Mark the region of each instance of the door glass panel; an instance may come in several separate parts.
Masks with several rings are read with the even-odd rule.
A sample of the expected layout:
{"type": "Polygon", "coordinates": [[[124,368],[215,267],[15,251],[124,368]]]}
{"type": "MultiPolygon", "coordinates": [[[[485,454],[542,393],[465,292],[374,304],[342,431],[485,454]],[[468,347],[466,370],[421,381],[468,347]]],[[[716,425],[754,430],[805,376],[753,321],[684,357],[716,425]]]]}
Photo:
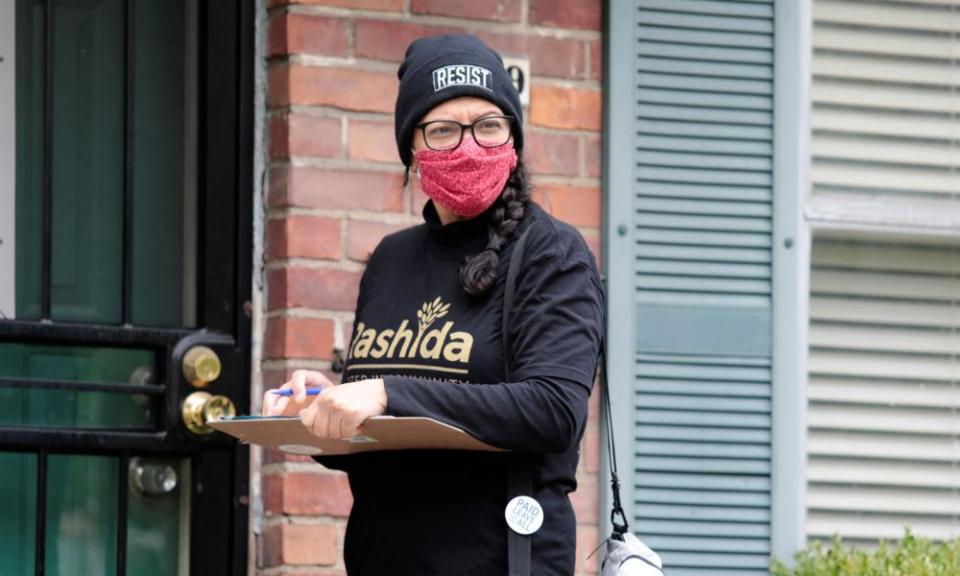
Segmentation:
{"type": "Polygon", "coordinates": [[[0,452],[0,503],[0,573],[11,576],[32,576],[34,572],[36,520],[36,509],[37,457],[33,454],[0,452]]]}
{"type": "Polygon", "coordinates": [[[195,325],[193,285],[196,278],[192,273],[196,247],[195,131],[186,127],[195,111],[195,79],[186,60],[187,42],[193,29],[184,0],[139,0],[134,6],[134,26],[133,163],[134,219],[132,320],[135,325],[190,326],[195,325]]]}
{"type": "Polygon", "coordinates": [[[148,459],[147,464],[155,468],[167,466],[176,471],[177,479],[176,488],[165,494],[147,494],[133,486],[129,492],[128,509],[127,574],[146,576],[173,576],[186,573],[186,560],[189,549],[188,543],[189,525],[189,490],[182,489],[189,484],[189,461],[172,459],[148,459]]]}
{"type": "MultiPolygon", "coordinates": [[[[3,230],[5,253],[14,253],[14,259],[5,258],[2,263],[6,268],[1,271],[3,316],[9,318],[40,319],[42,224],[42,201],[44,133],[43,33],[44,5],[43,0],[18,0],[15,7],[15,53],[11,62],[14,68],[15,96],[0,103],[6,107],[5,114],[14,118],[14,148],[2,147],[0,151],[15,160],[14,197],[7,190],[0,199],[0,212],[8,214],[14,211],[13,230],[3,230]]],[[[12,7],[7,3],[3,3],[4,17],[8,17],[12,7]]],[[[4,220],[5,225],[10,226],[9,218],[4,220]]],[[[3,77],[9,79],[9,72],[3,77]]]]}
{"type": "Polygon", "coordinates": [[[118,459],[111,457],[72,455],[50,455],[48,461],[45,573],[54,576],[102,575],[109,576],[116,573],[118,459]]]}
{"type": "Polygon", "coordinates": [[[123,6],[119,0],[53,2],[53,136],[52,271],[51,314],[53,319],[116,324],[121,321],[123,198],[124,61],[123,6]]]}
{"type": "MultiPolygon", "coordinates": [[[[4,118],[15,118],[15,146],[0,142],[0,167],[15,158],[14,194],[0,191],[0,213],[16,215],[0,221],[0,318],[37,319],[41,316],[44,241],[51,245],[51,319],[59,321],[193,327],[196,320],[196,239],[197,77],[196,4],[182,0],[140,0],[130,3],[130,54],[125,33],[128,15],[123,0],[52,0],[50,16],[41,0],[16,0],[14,75],[0,73],[0,80],[16,78],[15,97],[4,97],[0,86],[0,128],[4,118]],[[45,86],[46,62],[52,65],[51,227],[48,239],[43,237],[45,86]],[[124,224],[125,172],[128,161],[130,169],[131,221],[124,224]],[[130,318],[123,318],[124,273],[129,275],[131,285],[130,318]],[[131,270],[124,270],[123,245],[127,226],[132,239],[131,270]],[[44,24],[51,26],[53,38],[50,59],[45,59],[44,24]],[[15,260],[5,256],[7,250],[15,254],[15,260]],[[130,57],[129,78],[125,58],[130,57]]],[[[0,20],[13,15],[13,6],[3,3],[0,20]]]]}
{"type": "MultiPolygon", "coordinates": [[[[23,386],[0,387],[0,425],[90,428],[120,428],[151,429],[154,421],[154,400],[143,394],[30,387],[29,382],[22,382],[23,386]]],[[[74,346],[33,345],[0,341],[0,379],[33,380],[50,380],[86,383],[152,383],[155,366],[154,352],[149,350],[74,346]]]]}

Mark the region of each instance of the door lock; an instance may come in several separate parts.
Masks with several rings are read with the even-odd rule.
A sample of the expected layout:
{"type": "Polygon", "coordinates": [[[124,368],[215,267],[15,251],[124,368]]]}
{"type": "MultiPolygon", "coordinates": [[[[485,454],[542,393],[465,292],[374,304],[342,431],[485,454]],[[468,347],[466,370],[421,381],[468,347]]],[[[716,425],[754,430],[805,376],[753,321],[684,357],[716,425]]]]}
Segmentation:
{"type": "Polygon", "coordinates": [[[184,355],[181,368],[185,379],[196,388],[208,387],[209,383],[217,379],[221,372],[221,362],[215,351],[206,346],[193,346],[184,355]]]}
{"type": "Polygon", "coordinates": [[[182,417],[185,425],[193,434],[204,435],[214,431],[207,423],[236,415],[236,410],[232,401],[224,395],[212,395],[206,392],[192,392],[184,401],[182,407],[182,417]]]}
{"type": "Polygon", "coordinates": [[[179,481],[176,470],[169,462],[135,457],[130,460],[129,473],[130,485],[138,493],[145,496],[156,496],[168,494],[175,490],[179,481]]]}

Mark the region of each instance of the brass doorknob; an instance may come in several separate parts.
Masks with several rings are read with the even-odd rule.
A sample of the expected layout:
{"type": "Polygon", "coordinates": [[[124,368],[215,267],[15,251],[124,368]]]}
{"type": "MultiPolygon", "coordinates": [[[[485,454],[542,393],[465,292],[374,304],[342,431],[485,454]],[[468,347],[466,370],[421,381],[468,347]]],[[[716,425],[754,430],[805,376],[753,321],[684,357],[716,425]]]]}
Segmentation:
{"type": "Polygon", "coordinates": [[[217,354],[211,348],[204,346],[192,346],[184,356],[182,362],[182,371],[185,379],[195,387],[200,388],[206,387],[209,383],[215,380],[219,377],[221,370],[221,363],[217,354]]]}
{"type": "Polygon", "coordinates": [[[201,435],[210,433],[214,430],[206,424],[209,422],[218,420],[228,417],[233,417],[236,413],[235,407],[231,400],[225,396],[219,395],[212,395],[206,392],[192,392],[184,401],[182,407],[182,416],[184,423],[189,430],[195,434],[201,435]]]}

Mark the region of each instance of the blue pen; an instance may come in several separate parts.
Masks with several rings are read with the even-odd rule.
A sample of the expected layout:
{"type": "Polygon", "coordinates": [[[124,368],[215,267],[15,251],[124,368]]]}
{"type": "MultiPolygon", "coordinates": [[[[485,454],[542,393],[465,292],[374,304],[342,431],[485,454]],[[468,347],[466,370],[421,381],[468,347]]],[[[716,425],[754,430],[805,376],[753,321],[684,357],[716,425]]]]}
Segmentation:
{"type": "MultiPolygon", "coordinates": [[[[288,397],[292,396],[294,392],[293,389],[275,389],[271,391],[274,394],[281,396],[288,397]]],[[[325,388],[306,388],[306,396],[314,396],[320,394],[325,388]]]]}

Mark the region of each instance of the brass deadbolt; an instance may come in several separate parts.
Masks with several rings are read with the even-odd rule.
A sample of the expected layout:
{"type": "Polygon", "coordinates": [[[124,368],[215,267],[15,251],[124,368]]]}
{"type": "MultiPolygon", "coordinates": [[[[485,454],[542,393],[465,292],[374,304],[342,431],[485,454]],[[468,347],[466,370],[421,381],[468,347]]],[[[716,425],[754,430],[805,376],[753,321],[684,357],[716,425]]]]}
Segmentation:
{"type": "Polygon", "coordinates": [[[200,388],[204,388],[219,377],[221,370],[221,363],[217,354],[211,349],[205,346],[194,346],[187,351],[182,360],[182,371],[186,380],[195,387],[200,388]]]}
{"type": "Polygon", "coordinates": [[[186,427],[195,434],[202,435],[212,433],[213,429],[207,425],[208,422],[215,421],[228,417],[236,416],[236,409],[231,400],[225,396],[219,395],[212,395],[203,391],[191,393],[184,401],[182,407],[182,417],[186,427]]]}

